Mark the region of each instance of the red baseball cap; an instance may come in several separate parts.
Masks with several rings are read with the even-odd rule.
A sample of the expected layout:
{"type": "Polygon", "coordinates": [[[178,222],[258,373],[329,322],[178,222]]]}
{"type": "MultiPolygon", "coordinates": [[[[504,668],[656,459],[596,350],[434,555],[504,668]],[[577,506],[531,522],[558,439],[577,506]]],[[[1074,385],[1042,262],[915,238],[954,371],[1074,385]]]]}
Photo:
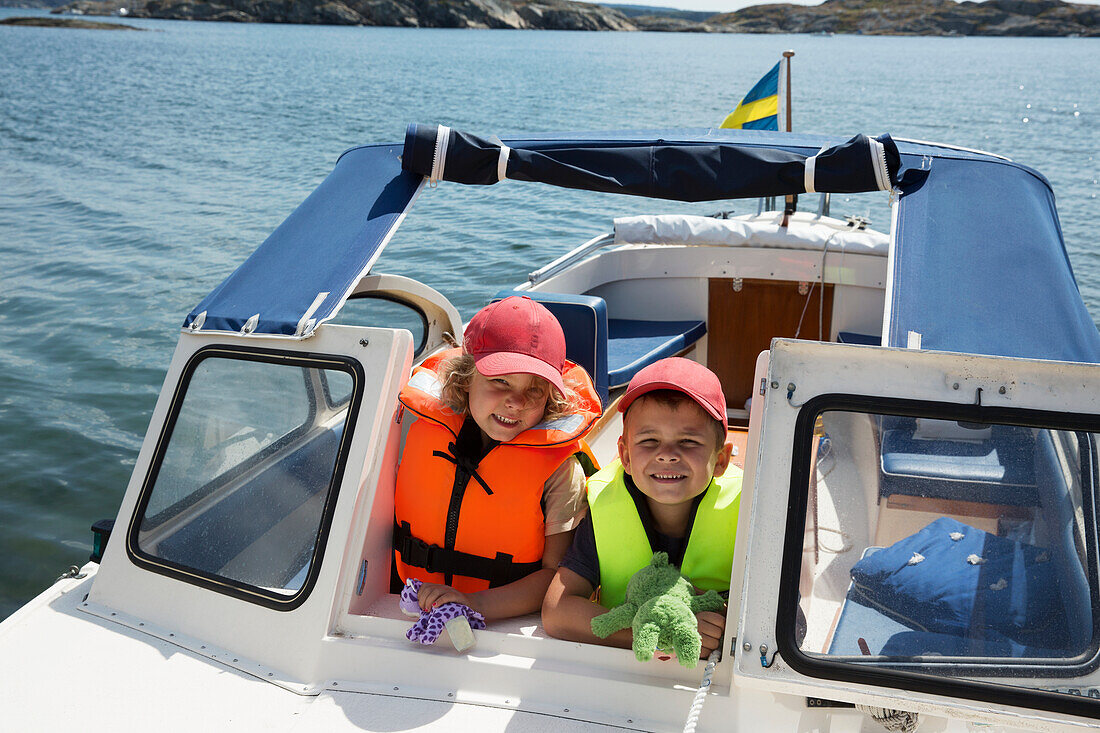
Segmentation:
{"type": "Polygon", "coordinates": [[[476,368],[482,375],[490,377],[513,373],[523,373],[535,375],[545,379],[561,393],[566,393],[562,376],[566,362],[566,345],[563,331],[558,321],[546,307],[527,297],[512,296],[485,306],[475,314],[464,331],[463,350],[474,358],[476,368]]]}
{"type": "Polygon", "coordinates": [[[669,357],[658,361],[643,368],[631,379],[626,392],[620,401],[618,410],[624,413],[637,398],[651,391],[669,389],[683,392],[694,400],[712,417],[720,422],[725,430],[727,424],[726,415],[726,402],[718,376],[706,367],[694,361],[679,357],[669,357]]]}

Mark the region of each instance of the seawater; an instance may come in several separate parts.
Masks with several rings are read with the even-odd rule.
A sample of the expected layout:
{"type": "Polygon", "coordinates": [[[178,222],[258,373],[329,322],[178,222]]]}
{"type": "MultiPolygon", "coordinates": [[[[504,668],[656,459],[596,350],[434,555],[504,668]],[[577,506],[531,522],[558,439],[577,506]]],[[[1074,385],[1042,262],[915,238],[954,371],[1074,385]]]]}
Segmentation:
{"type": "MultiPolygon", "coordinates": [[[[0,617],[6,616],[90,552],[90,523],[116,514],[185,314],[243,260],[326,175],[342,150],[362,142],[401,141],[407,122],[444,123],[481,134],[578,130],[715,126],[786,48],[793,49],[794,129],[842,135],[883,132],[989,150],[1040,169],[1053,184],[1072,264],[1093,318],[1100,317],[1100,250],[1095,240],[1100,170],[1100,40],[778,36],[401,29],[121,20],[148,32],[0,27],[0,456],[0,617]]],[[[676,211],[713,212],[719,205],[688,206],[506,183],[488,190],[450,186],[445,195],[425,192],[375,269],[415,277],[445,293],[467,317],[497,289],[523,280],[528,271],[609,227],[613,215],[676,211]]],[[[833,213],[868,214],[886,229],[884,202],[836,197],[833,213]]],[[[736,213],[755,211],[755,204],[733,202],[736,213]]],[[[0,8],[0,18],[34,13],[0,8]]]]}

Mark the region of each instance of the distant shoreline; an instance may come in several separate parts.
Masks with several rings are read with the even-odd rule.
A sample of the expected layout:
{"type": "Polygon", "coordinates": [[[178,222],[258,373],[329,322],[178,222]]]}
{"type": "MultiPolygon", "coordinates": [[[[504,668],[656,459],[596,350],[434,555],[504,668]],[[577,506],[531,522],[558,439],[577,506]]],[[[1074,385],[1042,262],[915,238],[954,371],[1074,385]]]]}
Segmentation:
{"type": "Polygon", "coordinates": [[[751,6],[737,11],[709,16],[699,12],[665,9],[631,5],[601,5],[560,0],[500,0],[492,4],[473,0],[379,0],[368,5],[348,0],[301,0],[280,4],[256,0],[77,0],[53,9],[53,13],[159,19],[403,27],[645,31],[719,33],[921,36],[1100,37],[1100,6],[1076,4],[1055,0],[990,0],[958,4],[950,0],[827,0],[816,7],[784,4],[751,6]]]}
{"type": "Polygon", "coordinates": [[[145,31],[145,29],[120,23],[110,22],[93,21],[74,18],[65,18],[30,16],[17,16],[0,19],[0,25],[40,27],[89,29],[96,30],[126,30],[145,31]]]}

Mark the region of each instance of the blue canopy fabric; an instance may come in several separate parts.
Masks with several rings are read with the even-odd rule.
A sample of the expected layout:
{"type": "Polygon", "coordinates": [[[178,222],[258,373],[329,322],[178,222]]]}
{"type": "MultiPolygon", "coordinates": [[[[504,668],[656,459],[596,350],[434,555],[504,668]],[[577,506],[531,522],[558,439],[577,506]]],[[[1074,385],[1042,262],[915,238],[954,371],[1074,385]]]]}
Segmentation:
{"type": "MultiPolygon", "coordinates": [[[[908,331],[921,333],[923,349],[1100,363],[1100,336],[1081,300],[1063,242],[1049,183],[1033,170],[990,154],[916,142],[859,136],[846,142],[834,137],[753,130],[709,129],[552,134],[506,140],[507,158],[501,156],[501,144],[450,130],[441,179],[480,184],[496,183],[503,163],[506,177],[582,189],[684,200],[704,200],[800,193],[805,190],[807,160],[813,160],[815,190],[841,192],[894,188],[899,193],[886,346],[906,346],[908,331]],[[877,158],[886,162],[887,181],[873,162],[877,158]]],[[[360,146],[342,155],[331,174],[250,257],[187,316],[183,327],[192,330],[304,337],[337,313],[347,296],[377,258],[425,180],[436,171],[437,127],[412,125],[403,144],[360,146]]]]}
{"type": "Polygon", "coordinates": [[[400,169],[400,145],[376,145],[353,148],[342,155],[332,172],[290,216],[262,243],[256,251],[187,315],[183,325],[185,329],[206,332],[210,331],[308,337],[319,324],[335,316],[353,287],[367,273],[396,228],[424,179],[400,169]]]}
{"type": "Polygon", "coordinates": [[[906,347],[909,331],[920,332],[922,349],[1014,357],[1100,363],[1100,336],[1080,296],[1064,244],[1052,192],[1046,180],[1030,169],[998,159],[966,160],[943,157],[931,159],[926,179],[902,190],[897,217],[892,299],[886,346],[906,347]]]}
{"type": "Polygon", "coordinates": [[[488,185],[502,180],[502,172],[508,179],[548,183],[562,187],[684,201],[704,201],[806,193],[808,178],[817,192],[851,193],[890,189],[897,184],[900,161],[897,147],[888,134],[872,139],[862,135],[820,151],[798,151],[787,148],[746,146],[740,140],[701,142],[670,141],[662,138],[611,143],[603,140],[549,141],[540,143],[512,142],[502,153],[502,143],[444,127],[412,124],[407,131],[402,160],[404,169],[425,176],[459,183],[488,185]]]}

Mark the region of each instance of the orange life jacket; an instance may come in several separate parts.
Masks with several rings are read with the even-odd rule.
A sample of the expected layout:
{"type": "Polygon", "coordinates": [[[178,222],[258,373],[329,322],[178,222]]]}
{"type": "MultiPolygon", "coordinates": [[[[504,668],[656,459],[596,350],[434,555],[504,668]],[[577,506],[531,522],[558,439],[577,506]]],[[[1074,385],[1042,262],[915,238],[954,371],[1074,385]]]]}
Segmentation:
{"type": "Polygon", "coordinates": [[[545,481],[570,456],[581,452],[592,458],[582,439],[602,412],[600,401],[585,370],[568,361],[564,381],[580,398],[575,413],[531,427],[510,441],[491,448],[475,466],[466,457],[456,457],[454,443],[465,419],[440,403],[441,384],[436,371],[441,362],[462,352],[456,349],[428,358],[414,373],[400,395],[401,404],[419,418],[409,429],[397,477],[394,539],[395,561],[399,577],[451,585],[461,592],[473,592],[513,582],[541,568],[545,537],[542,497],[545,481]]]}

